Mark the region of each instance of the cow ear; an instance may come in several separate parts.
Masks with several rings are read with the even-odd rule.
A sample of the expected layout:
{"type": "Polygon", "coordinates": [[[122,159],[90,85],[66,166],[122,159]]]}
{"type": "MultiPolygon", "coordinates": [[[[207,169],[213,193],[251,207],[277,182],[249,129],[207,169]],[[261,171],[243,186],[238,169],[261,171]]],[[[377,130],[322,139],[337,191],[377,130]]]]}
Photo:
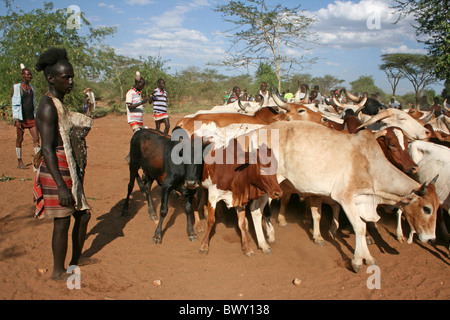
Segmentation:
{"type": "Polygon", "coordinates": [[[380,130],[374,133],[375,139],[379,139],[378,138],[386,136],[387,132],[387,130],[385,129],[381,130],[380,130]]]}

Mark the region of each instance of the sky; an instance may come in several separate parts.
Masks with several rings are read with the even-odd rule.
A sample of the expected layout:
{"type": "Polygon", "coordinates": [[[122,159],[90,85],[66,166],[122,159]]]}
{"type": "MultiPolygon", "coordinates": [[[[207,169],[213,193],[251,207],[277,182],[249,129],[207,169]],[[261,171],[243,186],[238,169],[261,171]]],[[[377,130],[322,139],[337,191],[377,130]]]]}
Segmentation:
{"type": "MultiPolygon", "coordinates": [[[[167,61],[165,65],[171,74],[191,66],[217,69],[220,74],[232,75],[237,72],[210,66],[221,61],[230,47],[230,38],[225,35],[234,25],[223,21],[221,14],[212,10],[218,5],[225,5],[229,1],[215,0],[135,0],[93,1],[59,0],[54,2],[56,8],[65,8],[76,5],[94,27],[107,26],[114,26],[118,29],[113,36],[107,38],[105,42],[115,49],[116,53],[135,58],[151,56],[167,61]]],[[[408,17],[395,24],[397,16],[392,8],[393,1],[387,0],[336,1],[332,0],[266,0],[268,6],[280,3],[289,8],[300,7],[304,14],[315,19],[310,30],[316,34],[318,42],[309,46],[308,50],[290,50],[289,54],[295,56],[300,55],[317,59],[316,63],[305,67],[300,73],[309,73],[314,77],[329,74],[345,81],[343,85],[350,88],[350,83],[363,75],[372,75],[376,85],[388,94],[392,91],[384,72],[379,69],[382,53],[416,53],[427,54],[424,46],[416,40],[413,17],[408,17]]],[[[36,8],[42,8],[44,1],[36,0],[13,0],[13,10],[22,10],[26,12],[36,8]]],[[[402,79],[397,89],[398,96],[413,91],[413,87],[408,80],[402,79]]],[[[444,86],[439,82],[431,87],[439,94],[444,86]]],[[[3,5],[0,11],[3,15],[6,10],[3,5]]],[[[250,74],[254,75],[254,70],[249,70],[250,74]]],[[[243,69],[241,74],[248,71],[243,69]]]]}

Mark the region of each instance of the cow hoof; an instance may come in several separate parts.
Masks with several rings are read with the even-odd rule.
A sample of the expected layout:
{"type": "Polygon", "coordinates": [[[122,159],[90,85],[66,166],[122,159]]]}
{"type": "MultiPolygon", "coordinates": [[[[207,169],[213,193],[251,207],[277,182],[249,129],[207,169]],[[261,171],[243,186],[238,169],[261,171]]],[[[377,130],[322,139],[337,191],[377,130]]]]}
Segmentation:
{"type": "Polygon", "coordinates": [[[359,273],[362,267],[362,264],[354,262],[353,260],[352,262],[352,267],[355,273],[359,273]]]}
{"type": "Polygon", "coordinates": [[[366,265],[370,266],[373,265],[378,265],[378,263],[376,259],[372,257],[373,258],[367,259],[365,261],[366,265]]]}
{"type": "Polygon", "coordinates": [[[279,226],[285,228],[289,227],[288,226],[287,222],[285,220],[283,221],[278,221],[279,226]]]}
{"type": "Polygon", "coordinates": [[[367,245],[375,244],[375,239],[374,241],[373,237],[369,236],[366,236],[366,241],[367,245]]]}
{"type": "Polygon", "coordinates": [[[401,243],[406,243],[407,241],[405,237],[403,236],[399,236],[397,237],[397,241],[399,241],[401,243]]]}
{"type": "Polygon", "coordinates": [[[161,244],[162,240],[160,237],[153,237],[153,244],[161,244]]]}
{"type": "Polygon", "coordinates": [[[264,254],[272,254],[272,252],[271,248],[266,248],[268,249],[264,249],[262,250],[264,254]]]}
{"type": "Polygon", "coordinates": [[[149,213],[151,220],[156,221],[158,220],[158,218],[156,214],[157,213],[149,213]]]}
{"type": "Polygon", "coordinates": [[[317,243],[317,245],[322,247],[326,245],[326,242],[323,240],[315,240],[316,241],[314,241],[316,245],[317,243]]]}
{"type": "Polygon", "coordinates": [[[195,242],[196,239],[198,239],[197,235],[192,235],[188,236],[189,241],[194,242],[195,242]]]}
{"type": "Polygon", "coordinates": [[[199,250],[200,253],[203,254],[208,254],[209,252],[209,248],[207,248],[201,247],[199,250]]]}
{"type": "Polygon", "coordinates": [[[250,257],[253,255],[254,255],[254,251],[250,249],[251,250],[245,251],[244,252],[245,256],[250,257]]]}

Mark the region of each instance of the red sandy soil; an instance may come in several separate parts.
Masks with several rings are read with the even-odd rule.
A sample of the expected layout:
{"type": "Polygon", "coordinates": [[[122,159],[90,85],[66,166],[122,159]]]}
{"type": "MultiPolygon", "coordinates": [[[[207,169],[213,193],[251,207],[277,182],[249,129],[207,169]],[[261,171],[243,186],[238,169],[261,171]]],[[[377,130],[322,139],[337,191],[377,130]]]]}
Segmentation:
{"type": "MultiPolygon", "coordinates": [[[[128,180],[128,168],[125,158],[129,150],[129,143],[132,133],[124,115],[109,115],[95,120],[94,127],[87,137],[88,151],[88,163],[85,181],[85,191],[93,210],[85,246],[85,253],[97,259],[99,263],[80,267],[82,288],[70,290],[64,282],[51,281],[52,262],[51,239],[53,224],[51,220],[38,220],[33,217],[34,207],[32,196],[34,171],[17,169],[15,150],[15,128],[0,120],[0,176],[16,178],[0,182],[0,300],[34,299],[93,300],[125,299],[178,300],[261,300],[340,299],[373,300],[396,299],[408,300],[423,299],[445,300],[450,298],[450,262],[447,249],[442,241],[432,244],[423,244],[416,240],[411,245],[399,243],[395,238],[396,216],[381,212],[377,232],[374,236],[376,243],[368,247],[380,266],[380,289],[369,289],[367,283],[372,274],[365,265],[357,275],[353,272],[350,264],[355,246],[354,233],[343,228],[335,241],[329,237],[327,231],[330,225],[330,209],[325,205],[321,228],[327,245],[320,247],[312,242],[312,230],[303,223],[305,203],[294,196],[289,203],[287,216],[288,228],[278,227],[275,218],[279,209],[279,203],[272,204],[276,241],[272,246],[272,254],[264,255],[256,246],[256,238],[250,223],[250,238],[255,254],[248,258],[242,253],[236,215],[225,208],[218,213],[216,227],[210,242],[210,252],[206,255],[198,252],[203,233],[195,243],[188,240],[186,230],[186,219],[181,199],[174,194],[170,195],[169,212],[164,224],[162,244],[154,245],[152,239],[157,224],[148,217],[146,199],[136,185],[130,201],[130,213],[128,217],[119,217],[126,193],[128,180]],[[302,280],[299,285],[292,284],[295,278],[302,280]]],[[[24,162],[31,163],[33,148],[31,136],[27,130],[23,146],[24,162]]],[[[161,188],[154,184],[153,200],[159,213],[161,188]]],[[[151,115],[145,115],[144,121],[147,126],[155,127],[151,115]]],[[[172,128],[181,115],[173,115],[171,119],[172,128]]],[[[404,233],[408,233],[408,227],[404,223],[404,233]]],[[[71,255],[69,247],[67,263],[71,255]]]]}

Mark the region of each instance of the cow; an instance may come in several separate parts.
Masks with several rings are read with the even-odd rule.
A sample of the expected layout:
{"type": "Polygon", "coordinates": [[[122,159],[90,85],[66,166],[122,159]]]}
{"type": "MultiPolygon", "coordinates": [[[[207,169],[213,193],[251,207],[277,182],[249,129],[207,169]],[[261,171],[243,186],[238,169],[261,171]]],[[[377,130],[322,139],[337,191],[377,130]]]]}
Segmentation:
{"type": "MultiPolygon", "coordinates": [[[[271,150],[264,146],[254,149],[245,146],[238,137],[230,140],[226,146],[214,147],[214,143],[210,143],[211,147],[203,159],[203,172],[201,184],[206,191],[207,201],[207,229],[199,251],[206,254],[209,250],[210,233],[215,222],[215,212],[218,202],[224,201],[228,208],[234,208],[237,213],[243,251],[246,256],[252,255],[253,251],[249,246],[246,233],[245,212],[245,206],[249,204],[255,228],[259,247],[266,253],[270,252],[270,248],[264,237],[261,223],[262,213],[261,209],[266,205],[268,198],[277,199],[281,197],[282,191],[277,181],[276,176],[277,161],[271,150]]],[[[192,182],[192,178],[187,177],[188,183],[193,189],[197,184],[192,182]]],[[[269,222],[268,228],[273,229],[269,222]]]]}
{"type": "Polygon", "coordinates": [[[243,123],[261,125],[269,124],[276,121],[289,120],[290,116],[285,113],[278,112],[274,107],[263,107],[251,115],[236,113],[224,112],[216,113],[199,113],[189,117],[185,117],[179,121],[176,126],[184,129],[191,134],[193,134],[195,130],[195,124],[198,123],[205,125],[213,124],[217,127],[225,127],[234,123],[243,123]]]}
{"type": "MultiPolygon", "coordinates": [[[[408,151],[408,141],[400,128],[393,127],[389,127],[374,133],[374,137],[377,141],[387,159],[394,165],[403,172],[410,175],[418,172],[418,167],[411,157],[408,151]]],[[[324,246],[325,242],[320,232],[320,227],[321,209],[322,201],[331,206],[333,213],[333,221],[330,234],[333,238],[336,236],[336,232],[338,228],[338,219],[340,211],[340,207],[336,202],[326,198],[322,199],[319,197],[315,196],[307,199],[309,202],[309,206],[311,209],[313,232],[313,238],[315,243],[324,246]]],[[[280,226],[284,227],[288,225],[285,218],[285,210],[290,197],[290,193],[285,192],[281,202],[277,220],[280,226]]],[[[373,239],[368,235],[367,240],[369,244],[373,243],[373,239]]],[[[356,133],[356,131],[349,130],[351,131],[348,133],[356,133]]],[[[305,222],[309,222],[309,215],[305,222]]]]}
{"type": "MultiPolygon", "coordinates": [[[[177,157],[181,159],[182,155],[174,154],[174,150],[180,141],[172,141],[171,136],[165,134],[159,131],[151,129],[141,129],[132,136],[130,143],[130,159],[129,163],[130,179],[128,185],[128,192],[122,210],[121,215],[125,217],[128,213],[130,195],[133,189],[135,180],[138,176],[138,170],[142,168],[145,184],[143,188],[147,196],[148,206],[148,211],[152,220],[157,220],[157,216],[152,203],[151,192],[151,187],[154,180],[162,187],[160,217],[157,228],[153,237],[153,242],[157,244],[162,242],[162,225],[165,217],[168,211],[168,198],[170,191],[176,189],[185,197],[185,207],[187,218],[187,232],[189,241],[194,241],[198,237],[194,231],[192,220],[193,210],[192,204],[195,191],[184,186],[186,167],[186,163],[174,163],[177,157]]],[[[201,175],[201,163],[195,163],[195,171],[200,178],[201,175]]],[[[174,129],[172,134],[177,130],[174,129]]]]}
{"type": "MultiPolygon", "coordinates": [[[[409,152],[412,158],[418,165],[420,169],[413,177],[415,179],[420,183],[428,181],[439,174],[439,178],[435,184],[437,193],[439,198],[440,209],[438,215],[438,221],[446,241],[449,240],[448,232],[445,226],[443,218],[444,211],[448,213],[450,208],[450,149],[446,147],[435,144],[431,142],[421,141],[415,141],[409,144],[409,152]]],[[[404,240],[402,232],[400,228],[397,232],[397,237],[404,240]]],[[[411,243],[414,230],[410,235],[407,242],[411,243]]],[[[401,212],[399,212],[399,220],[401,216],[401,212]]]]}
{"type": "MultiPolygon", "coordinates": [[[[278,151],[278,163],[277,180],[293,193],[297,193],[303,196],[313,196],[328,197],[340,204],[353,227],[356,241],[354,256],[351,262],[354,271],[359,273],[364,259],[369,266],[377,263],[370,253],[365,239],[366,229],[366,222],[376,222],[379,218],[376,209],[379,204],[393,205],[400,207],[417,232],[421,241],[425,242],[435,239],[436,213],[439,205],[439,201],[433,182],[422,185],[399,170],[387,160],[371,132],[363,130],[355,134],[347,134],[332,130],[322,125],[308,122],[291,121],[283,123],[276,122],[263,129],[279,137],[277,145],[270,144],[269,147],[278,151]]],[[[259,130],[255,130],[255,137],[259,136],[259,130]]]]}

